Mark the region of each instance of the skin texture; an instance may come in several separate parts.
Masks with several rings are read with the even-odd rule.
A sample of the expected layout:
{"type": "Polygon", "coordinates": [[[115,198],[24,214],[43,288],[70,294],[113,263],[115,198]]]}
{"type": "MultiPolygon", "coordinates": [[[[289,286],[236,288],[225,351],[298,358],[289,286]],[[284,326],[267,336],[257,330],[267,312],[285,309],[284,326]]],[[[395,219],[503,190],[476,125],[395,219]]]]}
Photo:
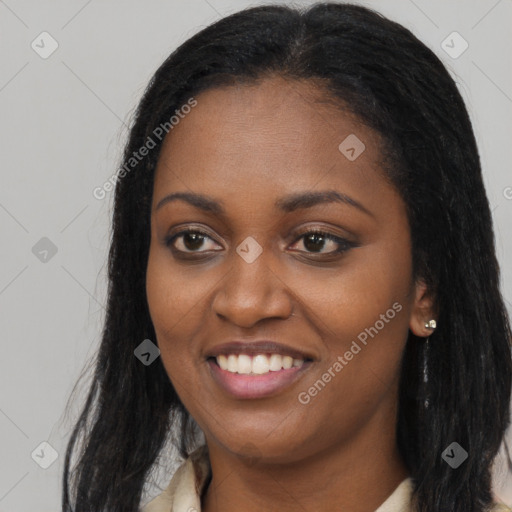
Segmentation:
{"type": "Polygon", "coordinates": [[[430,335],[423,323],[432,317],[431,302],[422,281],[413,282],[410,237],[404,202],[380,172],[380,137],[353,116],[318,101],[324,94],[315,84],[268,77],[256,85],[231,86],[206,91],[197,96],[198,105],[166,136],[155,175],[151,224],[151,241],[146,282],[148,302],[163,364],[184,405],[205,432],[214,477],[203,498],[203,511],[216,512],[275,510],[349,510],[353,512],[373,512],[408,474],[395,441],[399,368],[409,329],[419,336],[430,335]],[[312,354],[314,361],[295,383],[271,397],[238,400],[227,394],[213,379],[204,354],[216,345],[233,340],[271,339],[312,354]],[[298,393],[306,391],[348,350],[359,334],[377,322],[396,302],[402,309],[380,329],[324,388],[305,405],[298,401],[298,393]],[[335,190],[361,203],[369,213],[348,204],[333,202],[282,213],[273,202],[290,193],[335,190]],[[180,199],[155,208],[162,198],[173,192],[197,192],[223,203],[225,216],[205,212],[180,199]],[[327,255],[338,247],[335,241],[310,242],[302,235],[305,228],[318,228],[357,244],[339,255],[327,255]],[[349,161],[337,148],[349,134],[355,134],[367,147],[355,161],[349,161]],[[251,235],[264,250],[251,264],[240,257],[235,248],[251,235]],[[202,244],[183,236],[174,239],[174,253],[165,238],[185,228],[198,228],[208,233],[202,244]],[[196,252],[196,259],[179,259],[177,250],[196,252]]]}

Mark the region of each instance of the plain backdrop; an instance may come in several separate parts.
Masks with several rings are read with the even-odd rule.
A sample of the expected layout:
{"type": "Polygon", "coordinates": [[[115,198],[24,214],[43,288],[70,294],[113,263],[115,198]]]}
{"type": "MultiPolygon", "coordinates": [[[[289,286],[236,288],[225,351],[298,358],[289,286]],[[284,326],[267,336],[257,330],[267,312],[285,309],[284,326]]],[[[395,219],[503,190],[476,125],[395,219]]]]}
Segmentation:
{"type": "MultiPolygon", "coordinates": [[[[66,402],[80,373],[97,348],[104,317],[106,267],[112,194],[99,201],[91,193],[115,172],[126,137],[130,117],[151,75],[172,50],[200,29],[231,12],[262,3],[243,0],[65,0],[0,0],[0,119],[1,161],[0,220],[2,239],[0,247],[0,323],[2,331],[0,371],[0,512],[59,511],[64,448],[80,402],[75,399],[68,415],[64,414],[66,402]]],[[[512,288],[512,174],[510,170],[512,119],[511,0],[371,0],[362,3],[407,26],[441,58],[455,78],[471,114],[480,151],[488,194],[493,211],[504,296],[510,301],[512,288]],[[448,36],[452,49],[449,54],[442,46],[448,36]]],[[[499,458],[496,468],[495,490],[502,500],[512,505],[512,478],[499,458]]],[[[163,474],[162,486],[170,475],[163,474]]],[[[306,6],[314,2],[294,2],[306,6]]]]}

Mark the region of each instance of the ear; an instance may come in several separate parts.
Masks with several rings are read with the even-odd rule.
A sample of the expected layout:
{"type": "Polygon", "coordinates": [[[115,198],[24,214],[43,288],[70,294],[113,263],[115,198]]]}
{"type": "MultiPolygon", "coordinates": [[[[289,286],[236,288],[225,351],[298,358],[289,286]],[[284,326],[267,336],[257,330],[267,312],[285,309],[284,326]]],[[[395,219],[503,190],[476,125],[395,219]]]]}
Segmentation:
{"type": "Polygon", "coordinates": [[[412,306],[409,327],[413,334],[419,337],[427,337],[431,335],[433,331],[431,328],[425,327],[425,323],[433,319],[436,320],[436,317],[434,313],[433,300],[432,295],[426,285],[422,280],[418,280],[414,286],[414,294],[415,298],[412,306]]]}

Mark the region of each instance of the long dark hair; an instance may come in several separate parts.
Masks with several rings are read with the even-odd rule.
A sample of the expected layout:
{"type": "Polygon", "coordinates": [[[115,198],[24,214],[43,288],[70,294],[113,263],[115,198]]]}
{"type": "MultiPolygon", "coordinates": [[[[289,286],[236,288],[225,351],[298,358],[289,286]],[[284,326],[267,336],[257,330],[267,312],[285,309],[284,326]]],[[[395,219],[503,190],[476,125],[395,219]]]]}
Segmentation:
{"type": "Polygon", "coordinates": [[[508,428],[512,379],[511,330],[500,289],[491,214],[483,183],[478,151],[468,113],[455,84],[440,60],[407,29],[362,6],[319,2],[305,9],[269,5],[246,9],[222,19],[194,35],[170,55],[153,76],[136,111],[116,185],[108,268],[108,296],[107,311],[90,392],[68,443],[63,480],[63,511],[138,511],[145,484],[161,456],[164,445],[171,440],[184,458],[193,446],[192,421],[171,384],[160,359],[145,367],[134,355],[134,350],[144,339],[156,340],[145,295],[145,279],[150,239],[150,212],[154,172],[162,143],[154,132],[201,91],[221,85],[254,82],[276,74],[292,80],[316,80],[334,106],[351,111],[383,137],[383,172],[399,192],[406,205],[411,228],[414,274],[426,282],[435,298],[438,327],[430,337],[426,381],[423,377],[424,340],[409,334],[401,368],[397,444],[413,479],[417,511],[483,512],[492,501],[491,466],[508,428]],[[467,451],[467,460],[455,471],[440,456],[454,440],[467,451]],[[151,138],[155,146],[135,165],[131,158],[151,138]]]}

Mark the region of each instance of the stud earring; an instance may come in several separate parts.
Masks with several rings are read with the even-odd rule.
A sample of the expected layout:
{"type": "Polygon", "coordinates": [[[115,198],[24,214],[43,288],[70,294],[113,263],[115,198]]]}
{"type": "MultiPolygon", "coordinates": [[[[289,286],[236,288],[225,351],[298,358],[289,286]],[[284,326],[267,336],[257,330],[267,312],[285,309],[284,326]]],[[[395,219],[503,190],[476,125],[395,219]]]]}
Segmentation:
{"type": "Polygon", "coordinates": [[[436,320],[432,319],[430,320],[424,324],[425,328],[430,329],[435,329],[437,325],[436,322],[436,320]]]}

